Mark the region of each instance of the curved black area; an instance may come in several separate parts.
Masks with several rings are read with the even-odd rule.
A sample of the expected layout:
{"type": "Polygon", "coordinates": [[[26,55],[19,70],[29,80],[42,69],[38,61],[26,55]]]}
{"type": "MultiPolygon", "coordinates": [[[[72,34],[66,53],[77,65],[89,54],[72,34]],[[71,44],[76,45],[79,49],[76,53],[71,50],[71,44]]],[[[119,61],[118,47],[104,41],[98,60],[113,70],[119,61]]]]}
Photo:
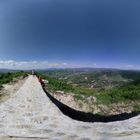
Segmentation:
{"type": "Polygon", "coordinates": [[[78,121],[89,122],[102,122],[106,123],[109,122],[120,121],[128,119],[136,116],[140,114],[140,112],[125,113],[117,115],[105,116],[99,115],[97,114],[87,113],[75,110],[76,109],[73,109],[66,105],[62,103],[56,99],[47,92],[43,86],[43,89],[46,94],[49,98],[62,112],[62,113],[71,118],[78,121]]]}

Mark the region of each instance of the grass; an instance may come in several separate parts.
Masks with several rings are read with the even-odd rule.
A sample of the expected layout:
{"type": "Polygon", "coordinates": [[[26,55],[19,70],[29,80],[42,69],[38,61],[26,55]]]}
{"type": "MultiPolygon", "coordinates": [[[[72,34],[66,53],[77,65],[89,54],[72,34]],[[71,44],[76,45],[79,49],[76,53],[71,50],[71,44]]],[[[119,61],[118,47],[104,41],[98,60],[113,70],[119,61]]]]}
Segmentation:
{"type": "Polygon", "coordinates": [[[134,111],[139,112],[140,110],[140,104],[135,105],[133,107],[134,111]]]}
{"type": "Polygon", "coordinates": [[[84,98],[82,95],[75,94],[74,97],[74,98],[78,100],[82,100],[83,102],[84,98]]]}

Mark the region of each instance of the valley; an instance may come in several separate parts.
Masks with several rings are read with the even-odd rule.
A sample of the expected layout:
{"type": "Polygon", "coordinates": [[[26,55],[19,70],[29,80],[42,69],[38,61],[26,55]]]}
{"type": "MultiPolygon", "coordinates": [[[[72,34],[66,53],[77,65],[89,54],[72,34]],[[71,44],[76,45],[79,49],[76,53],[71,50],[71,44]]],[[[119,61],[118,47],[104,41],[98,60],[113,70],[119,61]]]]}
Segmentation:
{"type": "Polygon", "coordinates": [[[42,75],[48,82],[46,86],[49,90],[50,93],[59,100],[68,105],[78,110],[86,112],[97,113],[104,115],[112,115],[124,113],[126,112],[129,113],[133,111],[140,111],[140,72],[138,71],[121,70],[111,69],[91,69],[86,68],[82,69],[65,69],[55,70],[39,71],[42,75]]]}

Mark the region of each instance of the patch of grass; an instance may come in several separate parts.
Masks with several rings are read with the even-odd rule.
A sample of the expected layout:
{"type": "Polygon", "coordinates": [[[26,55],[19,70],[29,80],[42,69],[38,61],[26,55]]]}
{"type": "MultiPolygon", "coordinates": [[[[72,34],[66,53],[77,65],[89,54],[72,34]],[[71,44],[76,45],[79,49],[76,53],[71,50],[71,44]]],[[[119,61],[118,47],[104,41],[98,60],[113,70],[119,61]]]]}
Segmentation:
{"type": "Polygon", "coordinates": [[[11,72],[5,73],[0,73],[0,84],[2,87],[2,84],[5,84],[10,82],[13,81],[14,78],[16,78],[20,77],[25,78],[27,75],[27,73],[22,71],[18,72],[14,72],[10,73],[11,72]]]}
{"type": "Polygon", "coordinates": [[[83,87],[75,87],[73,91],[76,95],[77,94],[87,96],[92,96],[96,94],[96,91],[93,89],[91,89],[83,87]]]}
{"type": "Polygon", "coordinates": [[[140,110],[140,105],[138,104],[133,106],[134,111],[139,112],[140,110]]]}
{"type": "Polygon", "coordinates": [[[84,99],[82,95],[80,95],[76,94],[75,96],[74,94],[74,98],[77,100],[82,100],[83,102],[84,99]]]}
{"type": "Polygon", "coordinates": [[[107,105],[111,104],[111,96],[110,96],[106,93],[102,93],[104,92],[100,93],[97,95],[96,96],[98,104],[103,104],[107,105]]]}

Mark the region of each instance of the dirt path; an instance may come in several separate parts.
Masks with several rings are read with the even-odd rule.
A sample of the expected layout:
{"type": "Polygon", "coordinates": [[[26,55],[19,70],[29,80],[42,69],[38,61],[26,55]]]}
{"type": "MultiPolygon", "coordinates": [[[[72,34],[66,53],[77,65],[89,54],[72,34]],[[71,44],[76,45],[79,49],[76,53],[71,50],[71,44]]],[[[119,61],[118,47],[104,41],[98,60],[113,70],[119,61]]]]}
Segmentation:
{"type": "Polygon", "coordinates": [[[103,124],[105,123],[88,123],[80,122],[73,120],[66,116],[62,114],[58,108],[51,102],[42,89],[42,88],[36,77],[29,76],[23,86],[19,89],[15,95],[6,101],[0,104],[0,140],[28,140],[29,138],[32,140],[40,139],[53,140],[113,140],[136,140],[140,139],[140,116],[125,121],[103,124]]]}

